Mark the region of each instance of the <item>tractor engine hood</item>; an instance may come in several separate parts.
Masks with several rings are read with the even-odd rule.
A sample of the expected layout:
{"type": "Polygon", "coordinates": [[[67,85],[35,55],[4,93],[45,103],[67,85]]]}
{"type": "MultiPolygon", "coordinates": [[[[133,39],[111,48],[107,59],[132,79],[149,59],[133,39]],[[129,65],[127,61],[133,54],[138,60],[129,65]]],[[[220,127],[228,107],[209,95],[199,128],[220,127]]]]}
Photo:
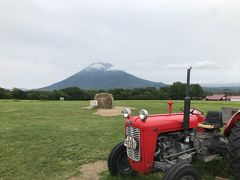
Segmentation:
{"type": "MultiPolygon", "coordinates": [[[[148,116],[146,120],[142,120],[138,117],[140,116],[135,116],[128,119],[126,119],[125,125],[128,126],[132,126],[141,129],[142,131],[149,132],[169,132],[183,130],[183,122],[184,114],[182,113],[175,113],[171,114],[160,114],[152,115],[148,116]]],[[[204,120],[204,116],[202,115],[190,115],[189,128],[194,128],[198,127],[198,123],[203,122],[204,120]]]]}

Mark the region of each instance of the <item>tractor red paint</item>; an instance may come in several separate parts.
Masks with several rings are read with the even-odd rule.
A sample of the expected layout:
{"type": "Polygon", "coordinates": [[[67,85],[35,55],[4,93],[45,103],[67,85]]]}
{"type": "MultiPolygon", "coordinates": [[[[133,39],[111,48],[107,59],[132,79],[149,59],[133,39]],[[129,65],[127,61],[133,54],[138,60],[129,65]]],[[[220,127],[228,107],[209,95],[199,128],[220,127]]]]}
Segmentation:
{"type": "MultiPolygon", "coordinates": [[[[130,159],[128,159],[130,165],[135,168],[133,169],[144,174],[148,174],[151,172],[153,163],[154,155],[154,154],[156,147],[157,137],[161,134],[169,132],[182,131],[183,131],[183,113],[173,113],[171,114],[158,114],[149,116],[145,121],[142,121],[138,116],[129,118],[131,119],[125,119],[125,126],[129,126],[130,123],[130,125],[140,129],[141,137],[140,141],[142,151],[141,152],[141,161],[138,162],[130,159]]],[[[195,110],[196,116],[195,114],[190,116],[190,120],[189,127],[191,129],[197,128],[199,131],[203,130],[198,128],[198,124],[204,122],[205,118],[199,111],[195,110]]]]}

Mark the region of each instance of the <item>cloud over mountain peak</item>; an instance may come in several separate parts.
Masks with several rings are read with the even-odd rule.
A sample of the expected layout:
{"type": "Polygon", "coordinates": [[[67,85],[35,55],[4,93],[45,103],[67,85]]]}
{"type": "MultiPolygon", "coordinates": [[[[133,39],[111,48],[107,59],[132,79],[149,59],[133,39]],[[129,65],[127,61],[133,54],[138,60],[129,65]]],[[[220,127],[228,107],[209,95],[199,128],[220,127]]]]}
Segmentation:
{"type": "Polygon", "coordinates": [[[118,69],[113,65],[109,63],[99,62],[95,62],[97,63],[93,63],[88,66],[83,70],[86,71],[97,71],[95,70],[100,71],[109,71],[120,70],[118,69]]]}

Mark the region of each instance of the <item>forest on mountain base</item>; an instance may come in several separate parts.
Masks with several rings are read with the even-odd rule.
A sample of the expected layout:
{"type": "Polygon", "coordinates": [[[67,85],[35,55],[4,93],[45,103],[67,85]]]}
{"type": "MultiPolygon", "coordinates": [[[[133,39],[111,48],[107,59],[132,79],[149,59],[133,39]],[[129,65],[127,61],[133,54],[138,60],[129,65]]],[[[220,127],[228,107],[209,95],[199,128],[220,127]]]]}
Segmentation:
{"type": "MultiPolygon", "coordinates": [[[[76,87],[70,87],[58,90],[48,91],[44,91],[34,90],[24,91],[20,89],[15,88],[11,90],[0,88],[0,99],[9,99],[32,100],[59,100],[61,96],[66,100],[90,100],[94,98],[95,94],[103,92],[111,93],[115,100],[165,100],[169,99],[178,100],[184,99],[186,90],[186,83],[176,82],[171,85],[166,86],[158,89],[154,87],[128,89],[118,88],[106,90],[84,90],[80,88],[76,87]]],[[[206,94],[203,89],[199,84],[192,84],[190,88],[190,94],[192,99],[198,99],[200,100],[205,98],[206,94]]]]}

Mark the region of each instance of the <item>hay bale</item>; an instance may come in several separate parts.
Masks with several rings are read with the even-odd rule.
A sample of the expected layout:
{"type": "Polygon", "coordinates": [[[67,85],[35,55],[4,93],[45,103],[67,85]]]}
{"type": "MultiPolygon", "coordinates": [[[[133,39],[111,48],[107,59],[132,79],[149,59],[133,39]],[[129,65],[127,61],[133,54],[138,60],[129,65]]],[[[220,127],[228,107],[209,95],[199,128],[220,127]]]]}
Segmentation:
{"type": "Polygon", "coordinates": [[[111,94],[105,93],[99,93],[95,95],[94,100],[97,100],[98,102],[97,108],[112,109],[113,107],[113,96],[111,94]]]}

